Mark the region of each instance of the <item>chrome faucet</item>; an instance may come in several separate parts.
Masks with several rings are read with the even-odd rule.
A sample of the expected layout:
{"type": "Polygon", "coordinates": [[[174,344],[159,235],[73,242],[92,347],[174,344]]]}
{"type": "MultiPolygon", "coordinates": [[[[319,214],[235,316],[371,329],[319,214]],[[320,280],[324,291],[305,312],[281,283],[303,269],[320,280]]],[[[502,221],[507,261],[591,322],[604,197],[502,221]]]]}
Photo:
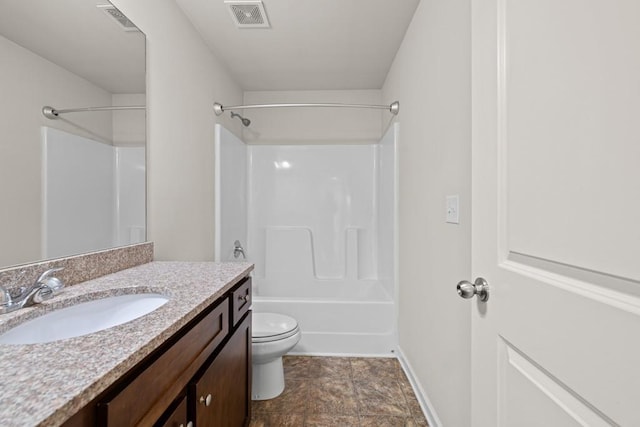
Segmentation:
{"type": "Polygon", "coordinates": [[[0,314],[8,313],[19,309],[25,307],[31,306],[52,298],[58,291],[64,287],[64,283],[59,279],[50,274],[64,269],[60,267],[50,269],[41,274],[36,281],[32,285],[25,287],[20,287],[18,296],[12,297],[6,288],[0,286],[0,314]]]}

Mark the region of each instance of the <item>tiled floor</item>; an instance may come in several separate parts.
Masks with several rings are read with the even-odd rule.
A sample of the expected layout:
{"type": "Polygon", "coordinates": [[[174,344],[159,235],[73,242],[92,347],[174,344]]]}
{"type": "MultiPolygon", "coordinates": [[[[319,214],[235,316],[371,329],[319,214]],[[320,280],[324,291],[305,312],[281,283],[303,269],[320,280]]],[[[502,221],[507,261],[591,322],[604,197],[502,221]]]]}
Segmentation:
{"type": "Polygon", "coordinates": [[[286,356],[284,360],[286,390],[277,398],[270,400],[253,402],[251,427],[299,426],[364,427],[408,427],[428,425],[407,378],[396,359],[286,356]]]}

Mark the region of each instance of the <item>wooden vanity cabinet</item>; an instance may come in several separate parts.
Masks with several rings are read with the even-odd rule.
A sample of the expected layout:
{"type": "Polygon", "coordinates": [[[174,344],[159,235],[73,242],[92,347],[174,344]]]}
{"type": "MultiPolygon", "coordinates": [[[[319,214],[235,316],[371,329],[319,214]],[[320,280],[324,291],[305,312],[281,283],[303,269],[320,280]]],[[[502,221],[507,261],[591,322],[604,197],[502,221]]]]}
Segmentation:
{"type": "Polygon", "coordinates": [[[215,358],[194,380],[189,386],[188,391],[191,419],[195,419],[196,427],[240,426],[247,425],[250,420],[251,372],[251,316],[250,312],[244,318],[230,339],[215,358]]]}
{"type": "Polygon", "coordinates": [[[250,305],[251,279],[247,277],[240,282],[113,385],[67,421],[64,427],[89,426],[109,427],[142,426],[203,427],[208,426],[239,427],[248,425],[250,420],[251,386],[251,316],[250,305]]]}

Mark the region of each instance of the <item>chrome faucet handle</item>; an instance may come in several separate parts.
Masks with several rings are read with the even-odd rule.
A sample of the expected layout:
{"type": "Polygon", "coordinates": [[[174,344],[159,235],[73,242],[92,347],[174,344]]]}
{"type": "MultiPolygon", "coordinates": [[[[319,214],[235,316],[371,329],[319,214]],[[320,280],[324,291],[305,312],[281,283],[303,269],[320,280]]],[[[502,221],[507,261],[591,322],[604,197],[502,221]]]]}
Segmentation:
{"type": "Polygon", "coordinates": [[[64,287],[64,283],[59,278],[50,275],[53,273],[64,270],[64,267],[56,267],[48,270],[41,274],[25,295],[25,301],[24,306],[27,307],[34,304],[38,304],[52,298],[54,294],[64,287]]]}
{"type": "Polygon", "coordinates": [[[33,286],[32,294],[28,297],[29,301],[27,305],[41,302],[52,298],[60,289],[64,288],[64,283],[58,278],[50,275],[53,273],[64,270],[64,267],[56,267],[48,270],[41,274],[33,286]]]}
{"type": "MultiPolygon", "coordinates": [[[[64,267],[58,267],[47,270],[40,275],[36,281],[35,284],[45,284],[46,280],[50,279],[49,277],[52,273],[64,270],[64,267]]],[[[54,279],[59,280],[54,277],[51,277],[51,279],[54,279]]]]}

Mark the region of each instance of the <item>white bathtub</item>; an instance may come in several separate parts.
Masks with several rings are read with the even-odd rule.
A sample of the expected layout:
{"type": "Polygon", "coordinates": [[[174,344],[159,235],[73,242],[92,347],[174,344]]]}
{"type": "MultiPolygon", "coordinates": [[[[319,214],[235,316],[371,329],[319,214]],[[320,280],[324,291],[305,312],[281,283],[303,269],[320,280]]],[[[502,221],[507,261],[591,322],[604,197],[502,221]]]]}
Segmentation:
{"type": "MultiPolygon", "coordinates": [[[[393,302],[386,295],[381,284],[369,285],[369,292],[363,292],[362,287],[355,287],[353,293],[342,292],[340,297],[330,296],[332,290],[328,289],[327,295],[315,295],[311,298],[299,297],[288,297],[260,296],[260,285],[254,281],[253,311],[258,312],[272,312],[285,314],[293,317],[297,320],[302,331],[302,339],[290,354],[321,355],[361,355],[392,356],[396,348],[395,311],[393,302]]],[[[350,289],[346,285],[334,284],[341,289],[350,289]]]]}

